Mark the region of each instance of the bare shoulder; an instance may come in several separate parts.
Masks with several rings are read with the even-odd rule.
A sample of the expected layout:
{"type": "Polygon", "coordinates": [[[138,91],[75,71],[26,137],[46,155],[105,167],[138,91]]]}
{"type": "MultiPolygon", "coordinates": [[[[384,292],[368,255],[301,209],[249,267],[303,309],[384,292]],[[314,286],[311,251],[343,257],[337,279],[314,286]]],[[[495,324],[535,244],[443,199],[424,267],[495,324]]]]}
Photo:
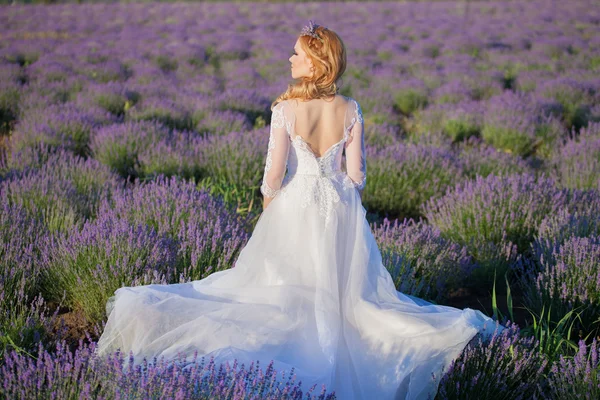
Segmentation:
{"type": "Polygon", "coordinates": [[[353,99],[350,97],[344,95],[338,94],[336,94],[334,100],[335,101],[339,101],[337,102],[346,104],[352,101],[353,99]]]}

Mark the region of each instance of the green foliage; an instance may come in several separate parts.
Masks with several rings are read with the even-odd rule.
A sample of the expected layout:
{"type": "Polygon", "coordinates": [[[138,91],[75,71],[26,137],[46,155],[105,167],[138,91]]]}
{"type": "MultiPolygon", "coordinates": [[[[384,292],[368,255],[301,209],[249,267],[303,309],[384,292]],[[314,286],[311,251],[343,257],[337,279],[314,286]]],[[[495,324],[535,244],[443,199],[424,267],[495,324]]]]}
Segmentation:
{"type": "Polygon", "coordinates": [[[236,213],[244,218],[247,222],[245,230],[249,232],[253,231],[255,225],[262,212],[262,195],[260,192],[260,186],[256,185],[249,187],[232,182],[221,176],[207,176],[198,182],[198,187],[207,190],[211,195],[221,197],[236,213]]]}
{"type": "Polygon", "coordinates": [[[19,103],[21,94],[17,86],[8,86],[6,87],[0,88],[0,135],[8,135],[11,131],[15,122],[17,119],[19,111],[19,103]]]}
{"type": "Polygon", "coordinates": [[[409,88],[410,89],[405,89],[395,93],[394,98],[394,105],[397,110],[403,114],[408,116],[413,114],[417,110],[426,107],[428,103],[428,98],[427,94],[421,91],[415,89],[409,88]]]}
{"type": "Polygon", "coordinates": [[[48,314],[48,308],[41,296],[38,296],[32,301],[26,298],[11,297],[1,301],[1,308],[4,312],[0,321],[0,364],[3,360],[8,352],[15,351],[20,354],[24,354],[35,360],[37,358],[31,354],[40,342],[55,340],[64,333],[60,332],[52,332],[53,326],[56,320],[56,313],[50,318],[48,314]]]}
{"type": "Polygon", "coordinates": [[[530,135],[522,130],[506,126],[502,126],[495,124],[484,124],[481,133],[482,138],[488,143],[499,149],[525,157],[532,154],[537,143],[532,141],[530,135]]]}
{"type": "Polygon", "coordinates": [[[175,59],[166,55],[162,54],[161,54],[156,57],[155,61],[156,63],[162,71],[166,73],[171,72],[177,70],[178,66],[178,61],[175,59]]]}
{"type": "Polygon", "coordinates": [[[417,217],[421,215],[421,205],[430,198],[441,196],[449,186],[453,186],[458,180],[462,179],[460,169],[450,154],[438,148],[425,146],[399,144],[380,151],[369,158],[368,177],[365,190],[363,194],[363,203],[371,210],[402,218],[407,217],[417,217]]]}
{"type": "Polygon", "coordinates": [[[443,131],[455,142],[461,141],[466,139],[470,137],[479,135],[480,127],[470,121],[465,119],[458,118],[456,119],[449,119],[444,123],[443,131]]]}
{"type": "MultiPolygon", "coordinates": [[[[126,116],[127,120],[134,121],[157,121],[171,129],[182,130],[191,130],[195,127],[191,113],[186,110],[174,110],[168,107],[155,104],[138,107],[132,107],[127,110],[126,116]]],[[[123,110],[125,110],[125,104],[123,104],[123,110]]]]}
{"type": "MultiPolygon", "coordinates": [[[[567,312],[557,321],[553,320],[551,310],[552,306],[551,303],[547,311],[545,304],[541,309],[539,316],[530,309],[526,307],[524,308],[532,315],[533,323],[520,331],[525,335],[531,336],[535,337],[538,342],[538,349],[539,353],[546,355],[550,361],[557,361],[561,355],[566,355],[573,354],[578,350],[577,342],[574,337],[573,327],[578,319],[581,323],[580,313],[575,313],[576,309],[567,312]]],[[[589,333],[585,339],[590,336],[589,333]]]]}

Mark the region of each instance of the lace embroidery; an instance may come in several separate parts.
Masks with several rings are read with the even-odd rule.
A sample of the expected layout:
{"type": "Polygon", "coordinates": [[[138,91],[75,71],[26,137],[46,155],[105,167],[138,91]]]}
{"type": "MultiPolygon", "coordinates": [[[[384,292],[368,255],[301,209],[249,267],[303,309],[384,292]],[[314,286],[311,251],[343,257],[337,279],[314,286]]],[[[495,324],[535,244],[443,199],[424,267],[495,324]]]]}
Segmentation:
{"type": "Polygon", "coordinates": [[[339,178],[346,175],[343,171],[335,169],[335,161],[341,146],[347,138],[346,134],[343,139],[330,147],[321,157],[317,157],[300,135],[291,140],[294,147],[298,158],[298,162],[305,166],[312,165],[310,170],[314,172],[309,174],[300,173],[300,174],[285,177],[281,196],[287,197],[289,187],[288,183],[293,176],[293,186],[299,186],[299,193],[301,193],[300,204],[302,208],[306,208],[315,203],[318,207],[319,214],[324,218],[326,226],[330,221],[335,204],[341,202],[348,204],[347,197],[340,196],[339,190],[336,186],[335,181],[338,181],[339,186],[344,190],[343,180],[339,178]]]}
{"type": "MultiPolygon", "coordinates": [[[[272,114],[270,132],[266,162],[262,185],[261,184],[260,190],[263,195],[271,198],[276,196],[280,191],[280,189],[275,190],[268,185],[266,181],[267,174],[272,166],[272,151],[275,147],[275,141],[273,131],[273,129],[279,129],[283,127],[286,121],[284,116],[283,103],[279,103],[274,108],[272,114]]],[[[289,123],[286,127],[289,133],[289,123]]]]}
{"type": "MultiPolygon", "coordinates": [[[[357,182],[353,181],[350,177],[346,175],[344,179],[344,188],[349,189],[355,188],[359,190],[365,189],[366,181],[366,166],[364,162],[361,166],[361,171],[363,174],[361,181],[357,182]]],[[[362,112],[360,105],[353,98],[352,101],[355,105],[356,116],[352,118],[350,126],[348,130],[351,134],[351,130],[355,123],[358,122],[363,125],[363,136],[364,134],[364,124],[362,112]]],[[[354,138],[350,135],[350,141],[354,138]]]]}
{"type": "Polygon", "coordinates": [[[354,99],[352,100],[355,104],[356,108],[356,117],[359,123],[363,124],[363,117],[361,108],[359,104],[354,99]]]}
{"type": "Polygon", "coordinates": [[[353,189],[355,188],[359,190],[365,189],[364,188],[366,184],[366,174],[364,174],[362,180],[358,182],[353,181],[347,174],[344,178],[344,188],[347,189],[353,189]]]}
{"type": "MultiPolygon", "coordinates": [[[[302,208],[306,208],[314,204],[318,205],[319,214],[323,217],[326,225],[330,222],[333,212],[334,204],[341,202],[348,205],[347,199],[340,195],[330,176],[322,175],[295,175],[293,181],[294,186],[299,186],[298,190],[301,194],[301,199],[300,204],[302,208]]],[[[281,197],[288,197],[288,191],[292,184],[287,184],[291,177],[286,175],[283,187],[281,190],[281,197]]]]}
{"type": "Polygon", "coordinates": [[[358,122],[364,126],[363,120],[362,111],[359,104],[355,101],[357,100],[352,99],[351,101],[355,104],[355,114],[356,116],[351,119],[351,123],[347,129],[347,131],[351,139],[354,137],[351,135],[351,131],[355,123],[358,122]]]}

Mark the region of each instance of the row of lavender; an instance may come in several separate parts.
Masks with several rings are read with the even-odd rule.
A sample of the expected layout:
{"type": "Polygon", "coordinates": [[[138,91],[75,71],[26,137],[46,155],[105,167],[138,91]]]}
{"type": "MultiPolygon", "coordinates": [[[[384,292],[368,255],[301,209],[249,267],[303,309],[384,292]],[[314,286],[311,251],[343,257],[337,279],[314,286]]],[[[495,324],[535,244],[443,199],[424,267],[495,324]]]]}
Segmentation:
{"type": "MultiPolygon", "coordinates": [[[[363,197],[366,208],[382,216],[372,225],[386,263],[400,291],[443,302],[451,290],[464,286],[489,286],[495,275],[509,277],[511,286],[524,293],[524,304],[541,316],[551,305],[550,324],[511,330],[490,343],[472,343],[442,382],[440,395],[448,399],[492,392],[503,398],[540,394],[561,398],[575,385],[580,393],[596,394],[597,346],[588,340],[593,357],[588,362],[586,342],[578,343],[566,333],[574,310],[585,307],[574,327],[590,338],[597,333],[598,296],[600,144],[598,60],[600,13],[591,1],[581,0],[567,4],[551,1],[471,4],[462,2],[364,5],[357,4],[253,5],[180,4],[14,7],[2,9],[0,35],[11,40],[0,42],[0,129],[11,148],[0,172],[2,247],[0,302],[4,383],[8,394],[42,390],[44,379],[54,383],[57,396],[102,396],[121,390],[167,396],[223,396],[226,391],[251,398],[265,383],[246,374],[215,375],[199,384],[196,377],[160,372],[162,377],[140,389],[132,375],[118,375],[115,363],[100,367],[90,364],[85,348],[71,362],[43,303],[59,302],[101,330],[105,301],[118,286],[199,279],[216,270],[231,267],[258,216],[260,183],[267,141],[270,102],[289,81],[287,60],[298,28],[314,12],[339,25],[337,29],[349,47],[349,64],[341,91],[359,100],[366,118],[369,180],[363,197]],[[35,343],[58,344],[55,361],[40,349],[38,365],[26,365],[34,355],[20,356],[14,349],[33,352],[35,343]],[[389,12],[406,17],[404,25],[386,23],[389,12]],[[385,217],[425,217],[424,221],[381,219],[385,217]]],[[[274,397],[303,397],[289,386],[285,395],[268,383],[274,397]]]]}
{"type": "MultiPolygon", "coordinates": [[[[257,117],[261,125],[252,127],[240,113],[231,110],[203,112],[199,123],[208,129],[180,129],[176,127],[177,115],[166,111],[160,118],[154,114],[136,120],[127,112],[124,121],[109,113],[82,111],[74,102],[65,102],[23,115],[12,133],[11,143],[13,152],[5,164],[14,168],[22,168],[33,160],[16,157],[17,152],[26,153],[40,143],[53,147],[64,147],[83,157],[90,156],[111,167],[123,177],[149,179],[160,174],[181,176],[187,179],[223,178],[240,188],[254,188],[254,195],[238,200],[247,202],[260,196],[257,189],[264,164],[264,150],[268,136],[268,126],[263,126],[269,117],[257,117]]],[[[423,204],[427,199],[443,195],[448,188],[479,175],[485,177],[491,174],[499,176],[519,173],[544,174],[555,180],[559,187],[578,189],[599,189],[600,163],[597,156],[600,151],[600,122],[588,122],[577,134],[553,144],[545,158],[525,157],[498,150],[477,136],[457,143],[435,133],[417,139],[401,137],[398,127],[387,123],[367,125],[366,139],[369,162],[369,178],[363,201],[370,210],[391,216],[417,217],[424,215],[423,204]]],[[[243,92],[239,98],[231,95],[237,101],[245,100],[256,108],[253,112],[267,114],[268,104],[256,98],[243,97],[243,92]]],[[[496,101],[508,101],[518,96],[509,92],[491,98],[492,104],[496,101]]],[[[520,108],[528,103],[519,99],[511,107],[520,108]]],[[[499,121],[496,127],[503,130],[507,125],[499,121]]]]}
{"type": "MultiPolygon", "coordinates": [[[[186,371],[180,370],[175,364],[155,359],[135,368],[123,369],[124,355],[118,352],[104,360],[93,357],[95,343],[86,343],[82,340],[74,353],[61,341],[51,353],[39,345],[35,355],[23,355],[13,351],[5,359],[0,369],[3,379],[3,393],[12,398],[65,398],[90,399],[132,397],[164,399],[315,399],[335,400],[335,393],[328,393],[324,384],[318,395],[313,393],[315,386],[304,394],[295,380],[294,370],[277,372],[269,364],[263,372],[259,363],[239,366],[236,361],[218,366],[193,354],[194,367],[186,371]]],[[[442,370],[443,377],[430,377],[440,386],[436,398],[447,399],[469,398],[506,399],[552,398],[557,399],[571,398],[572,393],[585,393],[590,400],[598,397],[597,361],[600,353],[596,339],[588,346],[583,339],[578,341],[576,357],[561,357],[550,365],[534,337],[524,338],[519,335],[519,326],[508,323],[505,331],[486,342],[478,340],[470,342],[457,360],[446,370],[442,370]]]]}

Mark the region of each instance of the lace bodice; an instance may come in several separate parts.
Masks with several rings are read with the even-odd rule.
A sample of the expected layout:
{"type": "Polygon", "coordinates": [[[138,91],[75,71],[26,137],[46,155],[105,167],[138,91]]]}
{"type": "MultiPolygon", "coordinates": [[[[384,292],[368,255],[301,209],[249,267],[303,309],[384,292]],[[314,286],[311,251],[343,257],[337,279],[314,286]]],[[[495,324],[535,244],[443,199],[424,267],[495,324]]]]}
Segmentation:
{"type": "Polygon", "coordinates": [[[332,204],[339,201],[340,197],[332,180],[342,181],[344,189],[363,189],[366,183],[366,166],[362,111],[358,103],[353,98],[348,98],[348,103],[344,120],[344,134],[342,139],[330,147],[318,158],[303,137],[294,133],[295,116],[294,111],[288,101],[283,101],[274,107],[271,121],[269,142],[261,191],[265,197],[274,197],[281,192],[285,196],[285,186],[294,179],[304,186],[302,204],[303,208],[316,202],[326,217],[332,204]],[[346,173],[342,169],[343,149],[346,149],[346,173]]]}

